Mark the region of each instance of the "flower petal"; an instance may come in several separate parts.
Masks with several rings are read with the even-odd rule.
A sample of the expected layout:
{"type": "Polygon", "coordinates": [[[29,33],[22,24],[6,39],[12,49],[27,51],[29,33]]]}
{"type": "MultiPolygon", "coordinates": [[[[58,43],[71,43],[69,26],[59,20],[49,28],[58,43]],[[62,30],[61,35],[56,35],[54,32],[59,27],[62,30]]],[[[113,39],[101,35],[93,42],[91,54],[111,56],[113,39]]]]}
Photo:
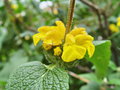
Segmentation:
{"type": "Polygon", "coordinates": [[[91,58],[93,56],[95,49],[95,47],[91,42],[87,47],[89,57],[91,58]]]}
{"type": "Polygon", "coordinates": [[[63,61],[68,62],[74,61],[74,60],[78,59],[82,59],[84,56],[86,52],[86,49],[83,47],[76,45],[70,45],[68,46],[64,46],[63,48],[63,52],[62,57],[63,61]]]}
{"type": "Polygon", "coordinates": [[[45,37],[43,41],[43,43],[45,43],[52,44],[54,46],[62,44],[62,40],[64,39],[65,32],[65,28],[64,24],[60,21],[56,21],[57,26],[53,26],[49,27],[52,29],[48,32],[47,32],[45,37]],[[49,42],[50,43],[48,43],[48,42],[49,42]]]}
{"type": "Polygon", "coordinates": [[[51,26],[43,26],[39,28],[38,27],[38,31],[41,33],[46,33],[51,30],[50,27],[51,26]]]}
{"type": "Polygon", "coordinates": [[[57,31],[58,30],[54,30],[49,32],[48,32],[45,37],[43,41],[43,43],[52,44],[54,45],[52,46],[54,46],[58,45],[62,43],[62,39],[65,38],[60,35],[63,34],[57,31]],[[47,43],[48,42],[50,43],[47,43]]]}
{"type": "Polygon", "coordinates": [[[63,30],[65,32],[66,29],[64,23],[60,21],[56,21],[57,28],[58,26],[59,28],[59,29],[63,30]]]}
{"type": "Polygon", "coordinates": [[[92,36],[88,35],[77,35],[75,38],[77,46],[78,45],[82,45],[89,41],[92,42],[94,38],[92,36]]]}
{"type": "Polygon", "coordinates": [[[35,46],[39,41],[39,40],[43,40],[43,43],[47,45],[53,45],[54,46],[62,44],[62,40],[64,39],[65,33],[65,28],[64,24],[60,21],[56,21],[56,26],[43,26],[38,29],[38,31],[41,33],[33,35],[34,42],[35,46]]]}
{"type": "Polygon", "coordinates": [[[38,34],[34,34],[33,37],[33,42],[35,46],[37,45],[40,40],[44,37],[41,33],[36,33],[38,34]]]}
{"type": "Polygon", "coordinates": [[[74,36],[78,35],[79,34],[87,34],[87,31],[86,33],[85,28],[75,28],[77,29],[73,29],[70,33],[71,34],[74,36]]]}
{"type": "Polygon", "coordinates": [[[68,34],[66,35],[65,44],[74,44],[75,42],[75,40],[72,34],[68,34]]]}

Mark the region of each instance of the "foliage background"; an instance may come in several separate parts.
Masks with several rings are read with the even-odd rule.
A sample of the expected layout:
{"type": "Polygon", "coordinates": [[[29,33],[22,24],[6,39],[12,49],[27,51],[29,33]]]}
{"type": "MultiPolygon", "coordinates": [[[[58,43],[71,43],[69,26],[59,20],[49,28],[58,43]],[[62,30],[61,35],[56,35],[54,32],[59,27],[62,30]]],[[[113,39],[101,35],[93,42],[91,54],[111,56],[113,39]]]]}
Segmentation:
{"type": "MultiPolygon", "coordinates": [[[[8,79],[11,72],[17,67],[22,64],[27,62],[34,61],[40,61],[46,63],[48,62],[43,61],[45,58],[43,54],[40,49],[41,44],[36,47],[33,45],[32,36],[34,34],[37,32],[37,28],[44,25],[54,25],[55,20],[60,20],[66,23],[67,13],[69,2],[69,0],[50,0],[46,3],[47,0],[0,0],[0,90],[4,90],[8,79]],[[47,4],[48,6],[45,5],[47,4]]],[[[92,64],[90,62],[86,61],[79,61],[80,64],[75,67],[71,69],[69,69],[70,79],[70,90],[90,90],[119,90],[120,88],[120,55],[120,32],[112,33],[109,29],[109,24],[113,23],[117,23],[116,18],[120,16],[120,1],[118,0],[88,0],[88,2],[92,3],[92,6],[88,5],[84,2],[86,0],[76,0],[76,5],[74,15],[73,23],[72,27],[84,27],[86,28],[88,33],[94,36],[95,40],[100,40],[104,39],[107,40],[111,40],[112,44],[111,50],[112,52],[112,56],[109,64],[108,73],[106,77],[103,81],[104,82],[99,81],[94,73],[94,68],[92,64]],[[81,77],[83,80],[79,80],[79,78],[76,78],[76,75],[81,77]],[[89,84],[84,80],[90,81],[89,84]],[[75,72],[75,76],[74,76],[73,72],[75,72]]],[[[106,55],[107,57],[107,52],[106,55]]]]}

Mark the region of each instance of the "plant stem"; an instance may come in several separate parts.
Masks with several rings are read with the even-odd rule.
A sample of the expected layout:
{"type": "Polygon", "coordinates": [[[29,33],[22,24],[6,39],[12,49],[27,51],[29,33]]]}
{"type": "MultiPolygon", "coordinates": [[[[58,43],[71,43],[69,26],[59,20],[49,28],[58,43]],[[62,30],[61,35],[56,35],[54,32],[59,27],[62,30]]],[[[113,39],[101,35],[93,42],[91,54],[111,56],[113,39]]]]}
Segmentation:
{"type": "Polygon", "coordinates": [[[75,0],[70,0],[70,5],[68,9],[67,24],[66,25],[66,33],[70,32],[71,25],[73,16],[75,3],[75,0]]]}
{"type": "Polygon", "coordinates": [[[86,82],[84,83],[88,83],[91,82],[87,79],[79,76],[75,73],[70,71],[68,72],[69,74],[70,75],[80,80],[81,81],[86,82]]]}
{"type": "MultiPolygon", "coordinates": [[[[103,17],[107,14],[105,14],[105,10],[103,13],[103,10],[93,3],[88,0],[80,0],[81,2],[85,4],[89,7],[94,11],[94,14],[95,12],[98,18],[99,28],[99,29],[104,39],[105,38],[106,40],[107,36],[104,30],[105,29],[104,25],[102,21],[102,15],[103,17]],[[104,16],[103,15],[104,13],[104,16]]],[[[106,20],[105,23],[108,23],[106,20]]],[[[109,30],[108,29],[108,31],[109,31],[109,30]]]]}

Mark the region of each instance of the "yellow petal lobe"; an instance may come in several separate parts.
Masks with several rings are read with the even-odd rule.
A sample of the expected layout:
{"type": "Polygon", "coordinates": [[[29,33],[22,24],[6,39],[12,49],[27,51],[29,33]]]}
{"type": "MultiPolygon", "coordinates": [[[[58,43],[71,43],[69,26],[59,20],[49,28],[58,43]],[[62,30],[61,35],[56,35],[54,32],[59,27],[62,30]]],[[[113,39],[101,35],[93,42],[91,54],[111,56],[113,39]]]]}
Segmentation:
{"type": "Polygon", "coordinates": [[[41,33],[36,33],[38,34],[34,34],[33,37],[33,42],[35,46],[36,46],[41,39],[42,37],[41,33]]]}
{"type": "Polygon", "coordinates": [[[89,43],[87,47],[89,57],[91,58],[93,55],[95,50],[95,46],[91,43],[89,43]]]}
{"type": "Polygon", "coordinates": [[[77,28],[73,29],[70,33],[71,34],[74,36],[78,35],[79,34],[87,34],[87,33],[85,28],[77,28]]]}
{"type": "Polygon", "coordinates": [[[81,45],[85,44],[87,41],[91,41],[92,42],[94,38],[92,36],[88,35],[78,35],[75,37],[76,43],[76,44],[81,45]]]}
{"type": "Polygon", "coordinates": [[[64,62],[71,62],[77,59],[82,59],[84,56],[86,52],[86,49],[83,47],[76,45],[71,45],[69,46],[64,46],[63,51],[62,58],[64,62]]]}

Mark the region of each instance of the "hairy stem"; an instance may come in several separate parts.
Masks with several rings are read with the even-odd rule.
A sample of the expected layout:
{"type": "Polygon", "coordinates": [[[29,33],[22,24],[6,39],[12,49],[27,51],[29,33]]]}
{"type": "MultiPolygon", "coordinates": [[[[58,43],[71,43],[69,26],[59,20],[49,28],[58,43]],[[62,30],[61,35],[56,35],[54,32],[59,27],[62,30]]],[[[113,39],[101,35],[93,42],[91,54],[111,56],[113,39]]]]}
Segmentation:
{"type": "Polygon", "coordinates": [[[68,9],[67,24],[66,25],[66,33],[70,32],[71,25],[73,16],[75,3],[75,0],[70,0],[70,5],[68,9]]]}

